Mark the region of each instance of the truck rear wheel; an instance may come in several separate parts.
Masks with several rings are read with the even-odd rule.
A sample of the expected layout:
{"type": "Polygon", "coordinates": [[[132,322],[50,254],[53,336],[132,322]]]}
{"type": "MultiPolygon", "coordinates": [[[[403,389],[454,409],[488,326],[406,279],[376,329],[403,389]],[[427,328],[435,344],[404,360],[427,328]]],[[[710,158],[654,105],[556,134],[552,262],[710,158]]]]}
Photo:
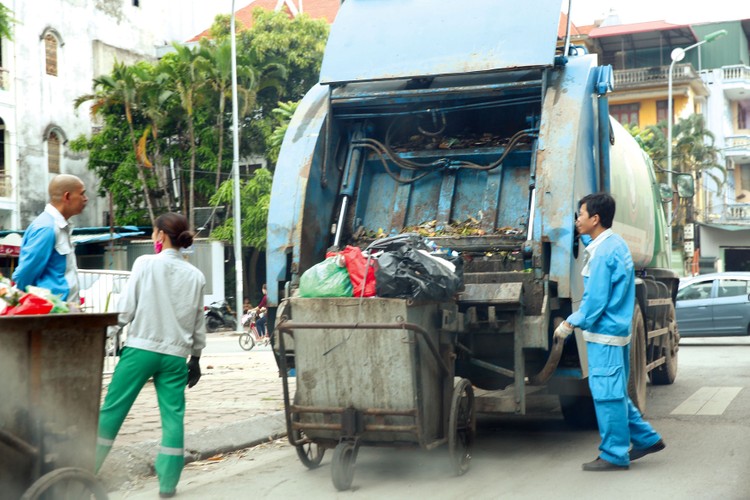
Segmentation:
{"type": "Polygon", "coordinates": [[[676,379],[678,365],[679,333],[675,315],[674,305],[670,305],[669,311],[667,315],[667,325],[669,332],[664,338],[664,347],[660,350],[665,359],[665,363],[659,366],[652,371],[651,376],[652,383],[656,385],[671,385],[676,379]]]}
{"type": "Polygon", "coordinates": [[[643,317],[640,307],[637,303],[634,308],[632,326],[632,334],[630,350],[630,371],[628,383],[628,393],[632,401],[642,414],[645,413],[646,407],[647,382],[648,378],[646,356],[645,331],[645,326],[643,317]]]}

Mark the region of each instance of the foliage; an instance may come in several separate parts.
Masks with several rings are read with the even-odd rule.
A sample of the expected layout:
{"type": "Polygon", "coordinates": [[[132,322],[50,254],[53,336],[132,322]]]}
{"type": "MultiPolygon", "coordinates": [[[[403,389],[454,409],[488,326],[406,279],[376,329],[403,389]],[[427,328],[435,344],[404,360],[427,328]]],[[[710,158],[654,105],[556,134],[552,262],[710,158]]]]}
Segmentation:
{"type": "MultiPolygon", "coordinates": [[[[114,223],[146,225],[155,216],[166,211],[182,211],[195,227],[203,221],[194,221],[194,208],[219,204],[232,205],[232,185],[229,174],[232,163],[231,50],[229,35],[229,16],[217,16],[209,37],[190,47],[175,45],[174,51],[155,63],[116,64],[112,72],[94,79],[92,92],[76,99],[76,108],[86,105],[95,118],[97,128],[93,135],[72,140],[73,149],[89,155],[89,167],[100,179],[100,194],[112,196],[114,223]]],[[[317,80],[328,31],[326,21],[309,19],[305,14],[292,20],[287,14],[256,10],[251,30],[237,24],[237,69],[240,152],[241,157],[267,153],[267,144],[272,144],[272,164],[277,156],[284,129],[294,109],[292,101],[298,100],[317,80]]],[[[265,246],[265,227],[273,171],[259,170],[241,186],[243,243],[260,249],[265,246]]],[[[231,238],[233,223],[231,219],[222,224],[211,235],[220,239],[231,238]]]]}
{"type": "MultiPolygon", "coordinates": [[[[704,174],[710,177],[720,186],[725,182],[726,170],[719,162],[719,151],[714,144],[714,134],[706,128],[703,115],[695,114],[680,120],[673,126],[672,161],[672,170],[676,172],[691,173],[699,177],[704,174]]],[[[668,148],[666,134],[668,125],[665,120],[657,124],[641,129],[636,126],[625,127],[648,154],[659,172],[666,171],[668,148]]],[[[662,172],[659,178],[665,178],[662,172]]]]}
{"type": "Polygon", "coordinates": [[[12,25],[17,22],[12,16],[12,12],[9,8],[4,5],[0,3],[0,38],[8,40],[13,40],[13,30],[12,25]]]}
{"type": "Polygon", "coordinates": [[[274,122],[274,126],[273,130],[269,136],[267,141],[268,145],[267,158],[271,163],[276,164],[278,159],[282,143],[290,122],[298,106],[299,101],[295,102],[287,101],[289,102],[280,102],[278,107],[272,110],[272,117],[274,122]]]}
{"type": "MultiPolygon", "coordinates": [[[[252,177],[246,183],[241,181],[240,192],[242,244],[261,250],[265,249],[266,243],[266,227],[272,182],[272,174],[269,169],[262,168],[255,171],[252,177]]],[[[229,204],[233,203],[233,180],[225,181],[210,201],[211,205],[229,204]]],[[[217,239],[231,241],[234,236],[234,220],[231,216],[224,224],[213,231],[211,236],[217,239]]]]}

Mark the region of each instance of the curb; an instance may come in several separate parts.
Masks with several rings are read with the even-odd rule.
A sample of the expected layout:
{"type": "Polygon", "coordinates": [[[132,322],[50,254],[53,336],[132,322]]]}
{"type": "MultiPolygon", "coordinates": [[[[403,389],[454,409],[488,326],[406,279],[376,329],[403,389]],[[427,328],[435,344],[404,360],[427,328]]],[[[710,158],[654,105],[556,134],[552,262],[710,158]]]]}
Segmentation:
{"type": "MultiPolygon", "coordinates": [[[[261,415],[219,427],[207,428],[185,434],[185,460],[186,464],[220,454],[239,450],[287,436],[285,416],[283,410],[266,415],[261,415]]],[[[112,449],[101,469],[98,476],[109,492],[120,489],[136,479],[155,475],[154,465],[159,446],[159,440],[150,440],[134,445],[112,449]]]]}

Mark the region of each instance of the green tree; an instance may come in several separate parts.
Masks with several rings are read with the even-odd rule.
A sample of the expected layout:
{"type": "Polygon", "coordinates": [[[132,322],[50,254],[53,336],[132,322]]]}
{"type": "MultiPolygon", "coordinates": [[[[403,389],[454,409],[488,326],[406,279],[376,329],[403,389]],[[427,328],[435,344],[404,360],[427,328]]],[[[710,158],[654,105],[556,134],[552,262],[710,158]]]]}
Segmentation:
{"type": "Polygon", "coordinates": [[[13,40],[13,30],[12,26],[17,22],[12,16],[12,12],[9,8],[2,4],[0,4],[0,38],[8,40],[13,40]]]}
{"type": "Polygon", "coordinates": [[[172,85],[175,95],[179,98],[180,106],[183,112],[183,120],[187,127],[187,136],[190,160],[188,190],[189,196],[187,206],[183,208],[187,214],[190,228],[195,229],[195,181],[197,148],[195,122],[196,105],[200,104],[199,100],[200,96],[199,90],[206,83],[203,69],[209,67],[211,58],[200,48],[192,48],[174,43],[175,52],[167,54],[162,60],[161,68],[168,77],[165,81],[172,85]]]}
{"type": "MultiPolygon", "coordinates": [[[[240,226],[242,235],[241,241],[243,247],[249,247],[249,264],[245,279],[249,281],[243,288],[250,290],[258,289],[255,270],[261,253],[266,247],[266,229],[273,176],[269,169],[262,168],[255,171],[249,180],[241,184],[240,190],[241,222],[240,226]]],[[[233,180],[224,182],[209,202],[213,205],[231,205],[234,199],[233,192],[233,180]]],[[[234,218],[238,214],[234,214],[220,226],[215,229],[210,236],[214,238],[227,241],[232,241],[234,237],[234,218]]]]}
{"type": "Polygon", "coordinates": [[[294,102],[291,101],[287,102],[280,102],[278,107],[272,110],[272,115],[275,122],[273,130],[267,142],[268,145],[267,158],[271,163],[276,164],[279,156],[282,143],[290,122],[299,104],[299,101],[294,102]]]}
{"type": "Polygon", "coordinates": [[[142,155],[139,154],[137,133],[136,135],[134,112],[138,98],[139,82],[137,74],[132,67],[121,63],[116,63],[110,75],[102,75],[94,80],[94,93],[78,97],[73,103],[76,109],[86,102],[92,101],[91,110],[92,116],[97,116],[102,110],[107,109],[112,105],[121,107],[128,126],[131,145],[139,178],[142,186],[144,199],[152,226],[155,218],[152,200],[142,155]]]}

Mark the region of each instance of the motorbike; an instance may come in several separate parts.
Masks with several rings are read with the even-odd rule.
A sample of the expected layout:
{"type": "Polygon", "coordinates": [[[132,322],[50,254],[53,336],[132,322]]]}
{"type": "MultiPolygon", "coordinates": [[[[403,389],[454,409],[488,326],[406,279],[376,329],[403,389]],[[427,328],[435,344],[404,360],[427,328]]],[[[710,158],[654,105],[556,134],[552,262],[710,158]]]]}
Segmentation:
{"type": "Polygon", "coordinates": [[[236,330],[236,320],[235,315],[227,300],[220,300],[212,303],[208,306],[204,306],[204,314],[207,332],[214,332],[220,329],[226,329],[236,330]]]}

